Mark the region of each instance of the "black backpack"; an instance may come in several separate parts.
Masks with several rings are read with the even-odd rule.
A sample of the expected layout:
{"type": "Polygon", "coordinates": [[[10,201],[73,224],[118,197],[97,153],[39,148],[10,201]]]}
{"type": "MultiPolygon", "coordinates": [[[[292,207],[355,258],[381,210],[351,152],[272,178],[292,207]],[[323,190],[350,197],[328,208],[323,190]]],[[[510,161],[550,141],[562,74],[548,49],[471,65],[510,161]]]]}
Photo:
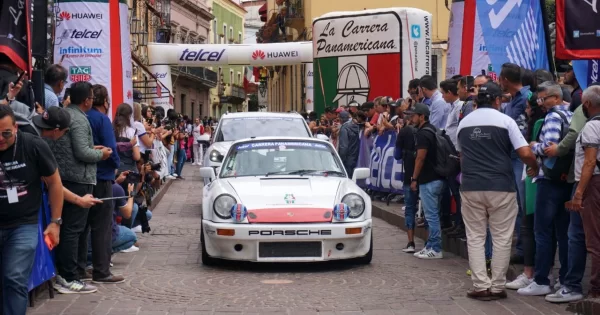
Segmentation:
{"type": "MultiPolygon", "coordinates": [[[[542,168],[545,178],[555,182],[567,182],[571,166],[574,160],[575,150],[571,149],[565,156],[556,157],[556,160],[552,168],[548,168],[543,162],[542,164],[542,168]]],[[[570,125],[566,116],[560,111],[554,110],[553,112],[559,115],[561,119],[561,135],[560,140],[564,139],[568,133],[570,125]]],[[[537,139],[538,143],[540,141],[541,131],[538,135],[537,139]]]]}
{"type": "Polygon", "coordinates": [[[447,177],[456,176],[460,171],[460,160],[458,157],[458,153],[451,140],[444,130],[439,130],[437,131],[429,127],[422,128],[433,133],[436,140],[436,150],[434,170],[439,176],[447,177]]]}

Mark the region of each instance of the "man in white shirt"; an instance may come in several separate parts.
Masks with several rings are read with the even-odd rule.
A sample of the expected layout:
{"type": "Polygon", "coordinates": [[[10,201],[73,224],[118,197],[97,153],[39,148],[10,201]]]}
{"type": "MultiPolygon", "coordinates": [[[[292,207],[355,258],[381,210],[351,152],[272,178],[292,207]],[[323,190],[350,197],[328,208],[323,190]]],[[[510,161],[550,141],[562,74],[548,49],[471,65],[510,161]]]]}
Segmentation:
{"type": "Polygon", "coordinates": [[[445,130],[455,147],[457,146],[457,131],[459,123],[459,116],[463,103],[460,99],[458,93],[458,88],[457,81],[449,79],[441,82],[440,84],[442,96],[445,102],[449,104],[451,109],[446,121],[445,130]]]}
{"type": "Polygon", "coordinates": [[[193,165],[202,165],[203,157],[203,144],[207,144],[210,140],[210,136],[206,133],[203,125],[201,122],[200,118],[196,118],[195,123],[192,130],[192,134],[194,139],[193,148],[193,155],[195,160],[193,165]]]}

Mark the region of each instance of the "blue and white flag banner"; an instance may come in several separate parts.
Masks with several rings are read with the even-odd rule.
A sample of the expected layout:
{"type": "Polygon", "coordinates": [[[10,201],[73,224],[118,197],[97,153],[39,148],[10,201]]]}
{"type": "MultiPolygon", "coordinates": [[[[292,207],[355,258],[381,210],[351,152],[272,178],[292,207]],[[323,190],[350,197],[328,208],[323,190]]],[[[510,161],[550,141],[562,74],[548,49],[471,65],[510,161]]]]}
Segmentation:
{"type": "Polygon", "coordinates": [[[396,140],[396,131],[389,131],[374,137],[364,137],[361,132],[359,157],[357,167],[368,167],[370,170],[370,176],[364,183],[358,182],[359,186],[368,188],[374,191],[403,194],[403,185],[404,173],[402,161],[394,159],[394,152],[396,140]]]}
{"type": "Polygon", "coordinates": [[[589,86],[594,83],[599,82],[599,73],[600,59],[594,59],[592,60],[573,60],[572,65],[576,78],[581,88],[585,89],[589,86]]]}

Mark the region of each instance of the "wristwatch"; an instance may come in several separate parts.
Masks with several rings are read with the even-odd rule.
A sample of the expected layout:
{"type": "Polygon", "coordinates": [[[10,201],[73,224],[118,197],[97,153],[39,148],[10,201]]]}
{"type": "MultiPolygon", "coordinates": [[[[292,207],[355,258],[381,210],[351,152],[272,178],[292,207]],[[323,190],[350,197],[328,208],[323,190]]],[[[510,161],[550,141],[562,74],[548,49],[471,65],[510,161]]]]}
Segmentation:
{"type": "Polygon", "coordinates": [[[63,221],[62,218],[55,218],[57,219],[52,218],[50,221],[50,223],[54,223],[60,226],[61,226],[63,221]]]}

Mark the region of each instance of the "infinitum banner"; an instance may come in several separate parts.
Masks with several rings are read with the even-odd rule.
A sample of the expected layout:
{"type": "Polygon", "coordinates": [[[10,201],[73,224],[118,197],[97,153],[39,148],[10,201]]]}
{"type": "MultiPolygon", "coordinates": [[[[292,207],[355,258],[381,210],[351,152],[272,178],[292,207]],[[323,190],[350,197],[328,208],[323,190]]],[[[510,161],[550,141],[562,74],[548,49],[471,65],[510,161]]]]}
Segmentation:
{"type": "Polygon", "coordinates": [[[474,0],[453,0],[449,28],[449,47],[446,70],[446,77],[457,75],[478,75],[484,71],[493,77],[499,72],[502,64],[509,62],[517,64],[528,69],[549,69],[547,51],[541,9],[539,0],[478,1],[474,0]]]}
{"type": "Polygon", "coordinates": [[[67,88],[74,82],[87,81],[91,83],[104,85],[109,91],[113,116],[118,105],[124,102],[133,104],[132,76],[128,16],[128,8],[126,2],[117,0],[96,0],[86,1],[62,0],[56,2],[56,22],[54,52],[54,62],[62,65],[69,72],[67,88]]]}

